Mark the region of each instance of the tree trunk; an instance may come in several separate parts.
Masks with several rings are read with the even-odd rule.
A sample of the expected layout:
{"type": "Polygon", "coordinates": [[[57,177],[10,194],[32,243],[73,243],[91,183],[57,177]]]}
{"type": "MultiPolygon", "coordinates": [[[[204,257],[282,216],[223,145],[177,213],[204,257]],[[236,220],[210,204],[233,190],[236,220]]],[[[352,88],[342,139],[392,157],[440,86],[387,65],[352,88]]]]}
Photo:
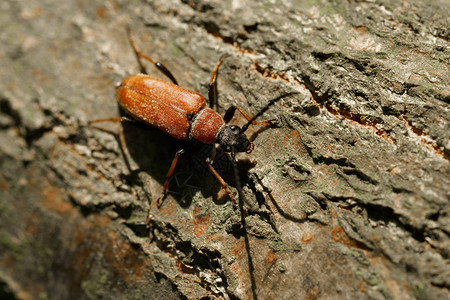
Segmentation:
{"type": "MultiPolygon", "coordinates": [[[[115,0],[99,1],[10,0],[0,2],[0,228],[0,298],[5,299],[332,299],[450,299],[449,112],[450,88],[449,1],[361,1],[327,0],[313,1],[175,0],[133,1],[115,0]],[[298,92],[277,102],[259,119],[274,120],[274,126],[253,126],[247,131],[256,146],[252,154],[239,154],[237,166],[243,193],[234,204],[207,170],[204,160],[213,153],[211,147],[179,141],[153,128],[131,124],[103,123],[88,126],[89,120],[119,116],[114,87],[127,75],[138,73],[139,68],[126,35],[126,25],[142,52],[163,63],[174,75],[182,87],[207,95],[209,78],[221,54],[229,53],[219,71],[217,109],[221,115],[232,103],[253,116],[271,100],[287,92],[298,92]],[[171,192],[159,208],[156,202],[176,150],[187,146],[169,186],[171,192]]],[[[237,198],[238,192],[231,161],[218,150],[215,165],[237,198]]],[[[168,80],[150,63],[147,68],[152,76],[168,80]]],[[[231,122],[241,126],[246,120],[238,113],[231,122]]]]}

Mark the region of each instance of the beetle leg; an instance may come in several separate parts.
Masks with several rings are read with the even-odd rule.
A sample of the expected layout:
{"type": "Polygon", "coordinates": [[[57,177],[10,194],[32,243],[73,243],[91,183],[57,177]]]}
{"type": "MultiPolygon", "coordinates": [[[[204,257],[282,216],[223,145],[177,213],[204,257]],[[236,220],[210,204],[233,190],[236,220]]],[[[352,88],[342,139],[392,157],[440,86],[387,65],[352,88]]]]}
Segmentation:
{"type": "Polygon", "coordinates": [[[114,117],[102,119],[92,120],[87,123],[90,125],[95,123],[108,122],[123,122],[138,123],[137,121],[132,119],[125,116],[121,117],[114,117]]]}
{"type": "Polygon", "coordinates": [[[127,35],[132,48],[136,56],[140,70],[141,73],[148,74],[146,69],[141,60],[141,58],[146,60],[152,63],[165,75],[175,84],[178,85],[177,81],[170,71],[161,63],[146,55],[142,53],[139,49],[137,45],[131,36],[131,31],[129,26],[126,27],[127,31],[127,35]]]}
{"type": "Polygon", "coordinates": [[[208,88],[208,97],[210,108],[213,108],[214,105],[216,100],[217,94],[217,92],[216,79],[219,68],[225,58],[229,56],[229,54],[225,54],[220,57],[220,58],[213,71],[211,74],[211,76],[208,88]]]}
{"type": "Polygon", "coordinates": [[[227,193],[231,200],[232,200],[235,204],[236,200],[233,193],[232,193],[227,184],[224,180],[219,174],[213,167],[212,164],[212,160],[209,158],[207,158],[206,161],[207,164],[209,169],[219,182],[221,186],[227,193]]]}
{"type": "MultiPolygon", "coordinates": [[[[253,118],[248,115],[241,109],[238,107],[234,105],[231,105],[227,110],[223,118],[225,122],[225,123],[229,123],[233,117],[235,113],[236,109],[242,114],[247,121],[249,121],[253,118]]],[[[268,125],[268,126],[272,125],[272,121],[268,120],[264,120],[266,121],[254,121],[253,120],[252,125],[268,125]]]]}
{"type": "Polygon", "coordinates": [[[166,178],[161,196],[157,199],[157,204],[159,208],[162,204],[162,202],[168,193],[169,192],[168,188],[170,180],[172,177],[177,163],[179,158],[185,151],[184,149],[181,149],[177,151],[172,162],[168,172],[166,176],[166,178]]]}

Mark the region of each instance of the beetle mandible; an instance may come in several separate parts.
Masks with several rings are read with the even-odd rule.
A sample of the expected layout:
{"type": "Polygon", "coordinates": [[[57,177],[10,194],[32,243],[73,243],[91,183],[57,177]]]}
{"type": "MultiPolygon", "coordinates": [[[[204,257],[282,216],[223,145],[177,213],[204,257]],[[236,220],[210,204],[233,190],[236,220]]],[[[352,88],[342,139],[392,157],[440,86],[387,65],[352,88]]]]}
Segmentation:
{"type": "MultiPolygon", "coordinates": [[[[283,94],[269,101],[267,105],[253,117],[248,116],[242,109],[233,105],[228,108],[223,118],[212,108],[216,95],[216,79],[219,68],[227,54],[222,56],[212,72],[208,88],[208,99],[211,107],[207,107],[206,99],[199,93],[180,87],[172,74],[164,65],[141,52],[131,36],[130,28],[126,27],[128,39],[135,54],[140,68],[140,74],[127,76],[116,89],[116,95],[119,105],[130,117],[116,117],[91,121],[89,124],[103,122],[138,122],[151,125],[165,132],[176,139],[193,139],[208,144],[218,144],[223,151],[230,153],[234,162],[236,153],[241,152],[251,153],[254,147],[245,134],[250,125],[270,125],[271,121],[256,121],[257,118],[267,111],[270,106],[280,99],[298,93],[292,92],[283,94]],[[171,83],[149,76],[141,60],[142,58],[152,63],[173,82],[171,83]],[[241,128],[235,125],[228,125],[237,110],[247,119],[247,123],[241,128]]],[[[179,158],[186,150],[180,149],[176,153],[167,174],[162,193],[158,200],[159,205],[169,191],[168,187],[179,158]]],[[[212,165],[214,157],[207,159],[207,166],[233,201],[235,201],[235,197],[226,183],[212,165]]]]}

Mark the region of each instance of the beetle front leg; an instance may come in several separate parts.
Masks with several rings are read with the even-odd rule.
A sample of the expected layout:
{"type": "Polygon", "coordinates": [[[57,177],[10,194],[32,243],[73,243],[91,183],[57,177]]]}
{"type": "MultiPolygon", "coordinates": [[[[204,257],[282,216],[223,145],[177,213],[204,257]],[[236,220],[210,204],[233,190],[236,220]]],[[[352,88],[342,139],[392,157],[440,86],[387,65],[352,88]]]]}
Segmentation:
{"type": "Polygon", "coordinates": [[[227,193],[230,198],[233,202],[234,203],[236,203],[236,200],[234,195],[229,188],[227,183],[225,181],[220,175],[214,168],[212,165],[212,160],[209,158],[207,158],[206,161],[207,164],[209,169],[219,182],[221,186],[227,193]]]}
{"type": "Polygon", "coordinates": [[[146,60],[152,63],[165,75],[175,84],[178,85],[177,81],[170,71],[161,63],[146,55],[142,53],[139,49],[137,45],[131,36],[131,30],[129,26],[127,26],[126,29],[128,38],[132,48],[136,56],[140,70],[140,72],[144,74],[148,74],[146,69],[141,60],[141,58],[146,60]]]}
{"type": "Polygon", "coordinates": [[[183,154],[184,154],[185,150],[183,149],[181,149],[177,151],[169,169],[168,173],[167,173],[165,182],[163,187],[163,191],[161,195],[157,200],[157,204],[159,208],[162,204],[162,202],[168,193],[169,192],[169,188],[168,190],[170,180],[172,177],[174,173],[175,168],[180,156],[183,154]]]}
{"type": "MultiPolygon", "coordinates": [[[[241,114],[242,114],[247,121],[249,121],[253,118],[248,115],[241,109],[238,107],[234,105],[231,105],[227,110],[223,118],[225,122],[225,123],[229,123],[233,117],[237,109],[241,114]]],[[[263,120],[265,121],[254,121],[253,120],[252,125],[265,125],[269,126],[272,125],[272,121],[268,120],[263,120]]]]}

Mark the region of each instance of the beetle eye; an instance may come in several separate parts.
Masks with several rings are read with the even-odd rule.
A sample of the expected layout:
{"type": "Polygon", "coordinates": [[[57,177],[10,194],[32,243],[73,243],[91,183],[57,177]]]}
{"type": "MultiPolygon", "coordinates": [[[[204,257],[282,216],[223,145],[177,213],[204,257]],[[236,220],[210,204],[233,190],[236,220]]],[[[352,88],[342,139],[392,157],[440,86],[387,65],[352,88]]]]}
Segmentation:
{"type": "Polygon", "coordinates": [[[238,126],[234,125],[233,125],[231,126],[230,127],[231,130],[234,134],[238,134],[240,132],[240,128],[238,126]]]}

